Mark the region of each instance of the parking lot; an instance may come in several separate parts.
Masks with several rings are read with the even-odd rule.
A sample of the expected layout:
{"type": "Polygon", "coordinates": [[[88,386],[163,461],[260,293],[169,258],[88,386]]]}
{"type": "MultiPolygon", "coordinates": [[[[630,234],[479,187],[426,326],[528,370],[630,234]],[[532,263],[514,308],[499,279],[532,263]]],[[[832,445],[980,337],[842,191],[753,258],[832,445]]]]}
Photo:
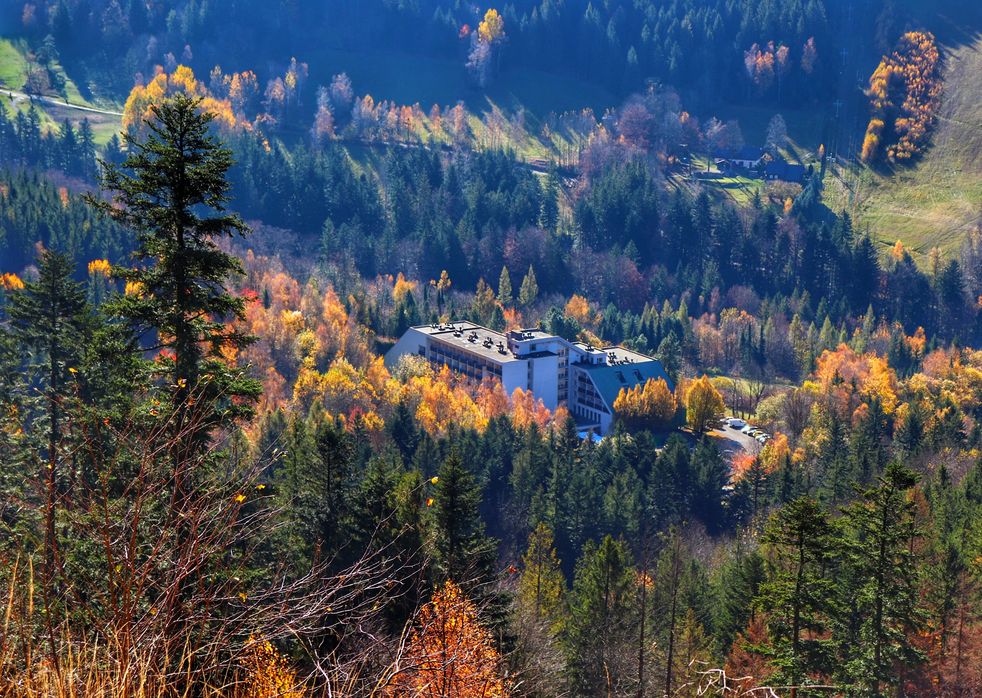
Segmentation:
{"type": "Polygon", "coordinates": [[[718,444],[721,451],[732,451],[734,454],[740,451],[753,454],[759,453],[763,446],[750,435],[742,433],[739,429],[728,427],[712,430],[709,435],[722,442],[718,444]]]}

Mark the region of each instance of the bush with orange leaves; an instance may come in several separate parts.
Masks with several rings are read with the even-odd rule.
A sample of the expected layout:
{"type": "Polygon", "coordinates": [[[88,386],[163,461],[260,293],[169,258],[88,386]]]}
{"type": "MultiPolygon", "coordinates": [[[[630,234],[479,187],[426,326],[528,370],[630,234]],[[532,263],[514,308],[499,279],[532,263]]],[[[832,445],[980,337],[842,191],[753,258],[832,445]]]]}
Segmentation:
{"type": "Polygon", "coordinates": [[[868,93],[872,114],[863,143],[861,156],[864,162],[871,162],[881,155],[882,146],[886,145],[885,156],[892,162],[907,160],[924,150],[929,132],[939,108],[942,89],[940,54],[933,35],[928,32],[907,32],[901,38],[895,51],[889,56],[884,56],[870,78],[868,93]]]}
{"type": "Polygon", "coordinates": [[[929,402],[938,405],[948,404],[955,405],[965,414],[975,414],[982,406],[982,350],[950,348],[935,350],[924,357],[921,372],[916,374],[906,381],[905,386],[908,393],[923,398],[930,398],[929,402]]]}
{"type": "Polygon", "coordinates": [[[10,273],[2,273],[0,276],[0,289],[7,291],[17,291],[24,288],[24,283],[16,274],[10,273]]]}
{"type": "Polygon", "coordinates": [[[639,384],[631,388],[622,388],[614,402],[613,408],[616,414],[630,427],[663,430],[669,428],[675,419],[678,405],[675,397],[664,379],[648,379],[643,385],[639,384]]]}
{"type": "Polygon", "coordinates": [[[488,418],[481,410],[467,388],[466,384],[453,374],[445,365],[438,373],[411,377],[405,386],[405,394],[410,403],[416,405],[415,416],[424,430],[433,435],[441,435],[446,433],[452,425],[459,427],[483,431],[487,426],[488,418]]]}
{"type": "Polygon", "coordinates": [[[277,651],[269,641],[257,641],[251,637],[241,660],[244,678],[236,692],[244,698],[302,698],[306,695],[294,669],[290,665],[284,656],[277,651]]]}
{"type": "Polygon", "coordinates": [[[509,695],[508,686],[501,676],[501,657],[494,645],[491,634],[480,625],[476,608],[452,581],[447,581],[434,595],[432,599],[421,611],[406,652],[385,691],[388,696],[395,698],[493,698],[509,695]]]}

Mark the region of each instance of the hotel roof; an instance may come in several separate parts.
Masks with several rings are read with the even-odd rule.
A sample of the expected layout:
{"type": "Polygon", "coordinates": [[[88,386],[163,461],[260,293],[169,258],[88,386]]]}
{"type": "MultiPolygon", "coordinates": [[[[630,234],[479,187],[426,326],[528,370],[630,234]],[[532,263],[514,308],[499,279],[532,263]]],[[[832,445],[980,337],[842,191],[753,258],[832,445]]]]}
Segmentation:
{"type": "Polygon", "coordinates": [[[508,341],[504,334],[489,329],[469,322],[457,322],[434,325],[427,325],[417,326],[412,328],[433,338],[475,354],[483,356],[489,360],[500,363],[518,360],[508,348],[508,341]]]}
{"type": "Polygon", "coordinates": [[[586,370],[589,374],[599,392],[608,406],[612,407],[621,388],[632,388],[636,385],[643,384],[650,379],[664,379],[670,390],[674,390],[674,385],[660,361],[622,348],[605,348],[606,353],[613,349],[642,358],[638,360],[602,365],[577,364],[577,367],[586,370]]]}

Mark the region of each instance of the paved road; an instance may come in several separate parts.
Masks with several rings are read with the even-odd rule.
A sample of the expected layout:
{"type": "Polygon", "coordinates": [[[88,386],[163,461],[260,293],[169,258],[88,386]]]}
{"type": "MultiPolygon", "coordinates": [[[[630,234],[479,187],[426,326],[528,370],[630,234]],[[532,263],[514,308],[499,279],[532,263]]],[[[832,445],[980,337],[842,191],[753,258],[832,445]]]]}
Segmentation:
{"type": "Polygon", "coordinates": [[[730,450],[736,453],[740,451],[753,454],[759,453],[762,447],[754,438],[740,432],[739,430],[726,427],[725,429],[715,430],[709,433],[711,436],[722,441],[719,445],[721,451],[730,450]]]}
{"type": "Polygon", "coordinates": [[[27,100],[31,100],[45,104],[86,112],[119,117],[124,115],[120,112],[74,104],[51,97],[45,96],[31,96],[19,91],[4,89],[0,89],[0,94],[12,99],[15,103],[27,100]]]}

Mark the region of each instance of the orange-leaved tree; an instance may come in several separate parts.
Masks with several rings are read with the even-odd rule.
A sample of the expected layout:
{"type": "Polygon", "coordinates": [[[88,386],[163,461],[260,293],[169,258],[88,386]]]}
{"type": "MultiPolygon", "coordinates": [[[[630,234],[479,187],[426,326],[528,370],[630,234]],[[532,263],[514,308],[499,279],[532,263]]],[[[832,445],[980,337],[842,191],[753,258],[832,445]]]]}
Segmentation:
{"type": "Polygon", "coordinates": [[[500,673],[501,657],[494,645],[491,635],[478,621],[476,606],[464,596],[459,586],[448,580],[434,595],[431,601],[421,610],[416,627],[400,665],[386,689],[386,695],[401,698],[492,698],[509,695],[508,689],[500,673]]]}
{"type": "Polygon", "coordinates": [[[616,414],[629,426],[637,428],[644,428],[663,430],[671,426],[677,411],[677,400],[663,378],[649,379],[642,385],[621,389],[613,405],[616,414]]]}

